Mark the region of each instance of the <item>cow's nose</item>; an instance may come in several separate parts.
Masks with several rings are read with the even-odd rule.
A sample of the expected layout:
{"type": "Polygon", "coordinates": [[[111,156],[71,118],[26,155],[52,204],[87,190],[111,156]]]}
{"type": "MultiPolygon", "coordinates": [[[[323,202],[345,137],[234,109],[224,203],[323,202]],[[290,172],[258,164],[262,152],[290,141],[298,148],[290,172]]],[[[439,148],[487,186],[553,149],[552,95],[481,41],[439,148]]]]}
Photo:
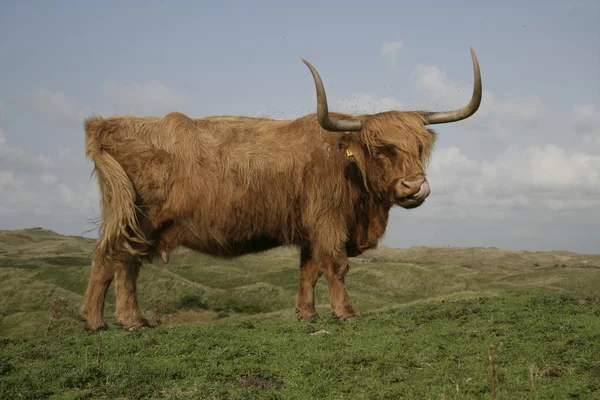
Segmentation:
{"type": "Polygon", "coordinates": [[[424,178],[419,178],[417,179],[402,179],[400,183],[400,188],[403,194],[407,196],[412,196],[418,193],[421,187],[425,180],[424,178]]]}

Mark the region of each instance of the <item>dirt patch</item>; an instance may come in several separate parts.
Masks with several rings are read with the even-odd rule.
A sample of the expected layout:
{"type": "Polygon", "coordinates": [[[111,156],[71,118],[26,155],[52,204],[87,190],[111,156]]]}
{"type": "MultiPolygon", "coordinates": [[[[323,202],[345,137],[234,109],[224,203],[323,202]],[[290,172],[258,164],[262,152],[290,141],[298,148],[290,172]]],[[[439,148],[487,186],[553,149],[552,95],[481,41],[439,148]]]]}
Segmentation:
{"type": "Polygon", "coordinates": [[[275,388],[279,389],[283,384],[273,379],[274,378],[249,375],[238,376],[237,381],[238,385],[245,387],[255,387],[264,390],[264,389],[275,388]]]}
{"type": "Polygon", "coordinates": [[[536,371],[536,375],[540,376],[549,377],[558,377],[569,374],[573,372],[573,368],[568,366],[556,364],[557,365],[549,365],[539,369],[536,371]]]}

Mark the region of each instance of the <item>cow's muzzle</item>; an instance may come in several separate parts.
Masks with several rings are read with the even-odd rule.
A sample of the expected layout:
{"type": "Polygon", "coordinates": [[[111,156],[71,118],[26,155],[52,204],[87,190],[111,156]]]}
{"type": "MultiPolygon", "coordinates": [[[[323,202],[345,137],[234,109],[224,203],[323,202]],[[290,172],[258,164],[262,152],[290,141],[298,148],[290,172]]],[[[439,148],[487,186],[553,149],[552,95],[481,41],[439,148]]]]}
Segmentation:
{"type": "Polygon", "coordinates": [[[404,178],[399,181],[396,186],[396,201],[402,208],[414,208],[422,204],[429,195],[431,191],[430,185],[425,177],[421,177],[417,178],[404,178]]]}

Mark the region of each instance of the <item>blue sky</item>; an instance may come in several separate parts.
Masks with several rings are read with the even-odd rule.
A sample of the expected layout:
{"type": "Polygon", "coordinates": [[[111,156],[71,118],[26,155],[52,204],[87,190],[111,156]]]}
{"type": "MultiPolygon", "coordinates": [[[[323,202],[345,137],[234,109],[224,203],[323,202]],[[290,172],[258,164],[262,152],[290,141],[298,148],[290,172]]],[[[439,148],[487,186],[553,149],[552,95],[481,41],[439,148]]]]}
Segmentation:
{"type": "Polygon", "coordinates": [[[461,106],[468,100],[473,82],[469,45],[475,49],[482,69],[484,99],[479,113],[463,123],[436,126],[440,136],[429,172],[433,193],[421,208],[409,211],[396,209],[383,244],[402,247],[418,245],[494,246],[511,249],[599,252],[600,218],[600,4],[596,1],[556,2],[433,2],[365,1],[243,2],[141,1],[92,3],[27,1],[0,4],[0,60],[0,230],[42,225],[62,233],[79,234],[92,227],[87,221],[98,213],[96,181],[89,178],[93,165],[84,158],[82,120],[88,113],[161,115],[174,109],[198,117],[215,114],[267,115],[288,119],[316,110],[313,80],[300,55],[313,63],[325,81],[331,110],[359,112],[414,108],[438,109],[461,106]]]}

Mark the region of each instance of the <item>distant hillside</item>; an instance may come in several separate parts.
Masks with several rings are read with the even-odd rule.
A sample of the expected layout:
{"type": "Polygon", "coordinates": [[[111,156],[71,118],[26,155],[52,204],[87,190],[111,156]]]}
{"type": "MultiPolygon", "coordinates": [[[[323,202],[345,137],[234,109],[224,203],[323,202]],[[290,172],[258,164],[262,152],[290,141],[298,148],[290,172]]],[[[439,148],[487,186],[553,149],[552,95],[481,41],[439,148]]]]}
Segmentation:
{"type": "MultiPolygon", "coordinates": [[[[353,304],[364,314],[402,307],[411,304],[544,291],[565,292],[583,296],[597,295],[600,284],[600,255],[584,255],[566,252],[517,252],[488,248],[415,247],[403,250],[382,247],[350,260],[351,268],[347,278],[347,286],[353,304]]],[[[172,322],[213,321],[294,321],[294,297],[297,289],[298,271],[298,250],[291,248],[283,248],[230,260],[223,260],[180,248],[174,252],[168,266],[157,260],[143,266],[139,281],[139,294],[142,307],[151,317],[155,314],[172,322]]],[[[67,236],[43,229],[0,231],[0,337],[26,337],[43,335],[47,328],[53,301],[62,298],[73,315],[78,310],[90,274],[90,257],[95,240],[76,236],[67,236]]],[[[327,283],[321,278],[316,287],[317,309],[321,315],[329,315],[327,283]]],[[[107,300],[106,317],[110,325],[113,321],[114,296],[111,288],[107,300]]],[[[76,322],[73,329],[81,329],[80,323],[76,322]]]]}
{"type": "Polygon", "coordinates": [[[72,255],[76,255],[81,256],[85,254],[89,254],[96,240],[77,236],[68,236],[59,234],[52,231],[40,228],[30,228],[32,229],[14,230],[0,230],[0,259],[5,258],[31,257],[37,255],[44,256],[59,255],[63,256],[72,255]]]}
{"type": "Polygon", "coordinates": [[[492,247],[487,248],[479,247],[460,248],[454,247],[430,247],[424,246],[399,249],[382,246],[373,251],[363,254],[360,258],[374,262],[398,262],[443,263],[449,260],[456,262],[460,261],[473,266],[486,265],[511,266],[515,268],[538,264],[538,266],[557,266],[600,267],[600,254],[582,254],[564,251],[548,251],[542,252],[520,251],[510,251],[492,247]]]}
{"type": "MultiPolygon", "coordinates": [[[[442,263],[451,258],[455,263],[460,260],[472,265],[481,265],[524,264],[537,263],[551,266],[555,264],[571,266],[600,266],[600,254],[582,254],[565,251],[539,251],[541,252],[503,250],[496,247],[468,247],[464,248],[450,247],[419,246],[407,248],[393,248],[386,246],[380,246],[375,249],[367,252],[356,258],[361,260],[375,262],[401,262],[442,263]]],[[[70,255],[86,253],[90,253],[96,240],[79,236],[62,235],[43,228],[31,228],[20,230],[0,230],[0,256],[10,257],[38,252],[46,256],[50,254],[70,255]]],[[[293,258],[299,257],[299,251],[294,248],[283,247],[264,252],[260,257],[293,258]]],[[[175,253],[180,255],[191,251],[180,247],[175,253]]]]}

